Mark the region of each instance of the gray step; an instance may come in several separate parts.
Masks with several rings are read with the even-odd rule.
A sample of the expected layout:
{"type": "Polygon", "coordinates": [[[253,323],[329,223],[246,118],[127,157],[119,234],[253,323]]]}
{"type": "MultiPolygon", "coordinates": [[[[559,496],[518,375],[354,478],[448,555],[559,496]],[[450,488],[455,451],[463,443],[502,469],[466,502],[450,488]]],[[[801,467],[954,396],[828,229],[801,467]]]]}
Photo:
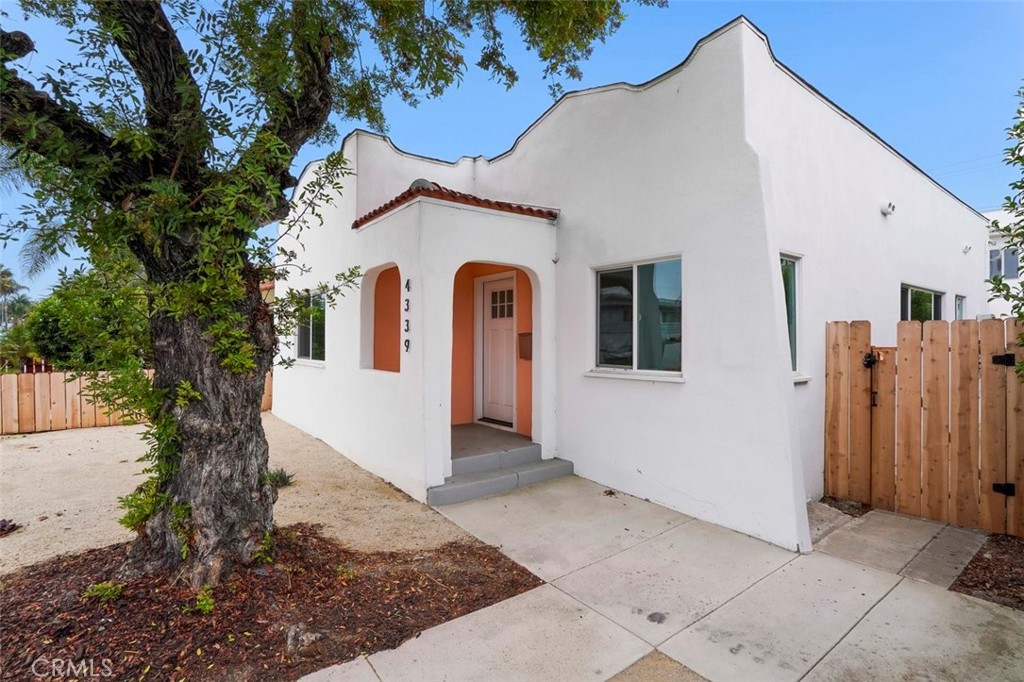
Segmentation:
{"type": "Polygon", "coordinates": [[[541,446],[535,442],[525,446],[508,450],[456,458],[452,459],[452,469],[453,475],[476,473],[510,468],[514,466],[541,461],[541,446]]]}
{"type": "Polygon", "coordinates": [[[444,484],[427,490],[427,501],[430,505],[439,506],[461,502],[518,488],[573,474],[573,464],[569,461],[555,458],[550,460],[534,461],[512,465],[507,469],[459,474],[446,478],[444,484]]]}

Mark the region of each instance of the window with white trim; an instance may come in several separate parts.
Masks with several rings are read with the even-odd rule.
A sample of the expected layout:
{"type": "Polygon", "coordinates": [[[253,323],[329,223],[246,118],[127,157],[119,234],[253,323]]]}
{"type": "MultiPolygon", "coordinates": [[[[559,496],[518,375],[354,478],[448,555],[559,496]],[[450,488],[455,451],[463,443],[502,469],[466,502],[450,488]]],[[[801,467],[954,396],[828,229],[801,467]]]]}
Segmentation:
{"type": "Polygon", "coordinates": [[[901,321],[908,321],[913,320],[922,322],[942,319],[942,293],[908,285],[901,285],[901,321]]]}
{"type": "Polygon", "coordinates": [[[966,298],[965,296],[957,295],[955,298],[955,307],[954,312],[955,320],[961,320],[965,319],[965,302],[966,298]]]}
{"type": "Polygon", "coordinates": [[[783,280],[787,319],[792,370],[797,372],[797,282],[798,258],[791,256],[782,255],[780,260],[783,280]]]}
{"type": "Polygon", "coordinates": [[[1018,279],[1020,276],[1020,250],[1014,246],[1000,249],[990,249],[990,277],[1000,276],[1006,279],[1018,279]]]}
{"type": "Polygon", "coordinates": [[[682,290],[681,259],[675,258],[651,262],[639,263],[601,270],[596,273],[597,297],[597,335],[596,364],[597,368],[679,373],[681,369],[681,329],[682,325],[681,296],[682,290]]]}
{"type": "Polygon", "coordinates": [[[325,304],[324,297],[319,294],[313,294],[306,291],[306,309],[300,311],[299,316],[297,340],[297,358],[302,359],[321,361],[325,361],[325,304]]]}

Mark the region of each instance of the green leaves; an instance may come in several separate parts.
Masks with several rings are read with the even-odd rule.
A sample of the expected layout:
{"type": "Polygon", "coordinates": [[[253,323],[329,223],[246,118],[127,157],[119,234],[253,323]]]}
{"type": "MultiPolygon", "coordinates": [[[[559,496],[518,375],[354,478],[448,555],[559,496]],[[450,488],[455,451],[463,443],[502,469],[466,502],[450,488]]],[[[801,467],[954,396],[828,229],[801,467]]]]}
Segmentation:
{"type": "MultiPolygon", "coordinates": [[[[1009,215],[1008,222],[993,221],[990,227],[993,233],[1004,236],[1004,247],[1017,249],[1019,254],[1024,254],[1024,86],[1018,90],[1019,103],[1015,121],[1008,131],[1010,145],[1005,151],[1006,165],[1015,166],[1020,175],[1020,179],[1016,179],[1010,183],[1011,194],[1006,198],[1002,208],[1009,215]]],[[[1020,271],[1017,278],[1011,281],[997,275],[988,280],[991,288],[992,299],[1001,299],[1009,302],[1011,306],[1011,314],[1018,320],[1024,322],[1024,271],[1020,271]]],[[[1024,382],[1024,363],[1017,363],[1017,376],[1024,382]]],[[[1024,333],[1019,338],[1020,343],[1024,345],[1024,333]]],[[[1020,258],[1020,263],[1024,265],[1024,258],[1020,258]]]]}

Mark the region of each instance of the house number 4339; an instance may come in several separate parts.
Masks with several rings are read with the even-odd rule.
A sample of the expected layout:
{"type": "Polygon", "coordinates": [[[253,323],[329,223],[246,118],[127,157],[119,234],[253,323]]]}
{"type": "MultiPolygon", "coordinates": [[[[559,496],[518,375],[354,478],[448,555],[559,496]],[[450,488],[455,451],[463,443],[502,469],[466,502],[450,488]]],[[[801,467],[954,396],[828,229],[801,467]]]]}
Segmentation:
{"type": "MultiPolygon", "coordinates": [[[[403,330],[407,335],[410,331],[410,320],[408,314],[410,311],[410,298],[405,297],[403,301],[403,312],[405,316],[403,320],[403,330]]],[[[407,295],[411,290],[411,281],[406,278],[404,285],[404,289],[407,295]]],[[[403,344],[405,352],[409,352],[411,343],[408,337],[404,339],[403,344]]]]}

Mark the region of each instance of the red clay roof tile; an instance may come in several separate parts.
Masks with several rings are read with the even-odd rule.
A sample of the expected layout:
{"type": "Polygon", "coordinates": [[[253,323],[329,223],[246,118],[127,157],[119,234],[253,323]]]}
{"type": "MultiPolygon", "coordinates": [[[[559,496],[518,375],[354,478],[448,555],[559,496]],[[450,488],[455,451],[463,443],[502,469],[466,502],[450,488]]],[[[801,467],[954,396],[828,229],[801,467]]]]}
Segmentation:
{"type": "Polygon", "coordinates": [[[434,183],[417,183],[391,200],[355,220],[352,225],[352,229],[356,229],[416,198],[422,196],[477,207],[552,220],[556,219],[559,214],[556,210],[529,206],[507,202],[487,199],[449,189],[434,183]]]}

